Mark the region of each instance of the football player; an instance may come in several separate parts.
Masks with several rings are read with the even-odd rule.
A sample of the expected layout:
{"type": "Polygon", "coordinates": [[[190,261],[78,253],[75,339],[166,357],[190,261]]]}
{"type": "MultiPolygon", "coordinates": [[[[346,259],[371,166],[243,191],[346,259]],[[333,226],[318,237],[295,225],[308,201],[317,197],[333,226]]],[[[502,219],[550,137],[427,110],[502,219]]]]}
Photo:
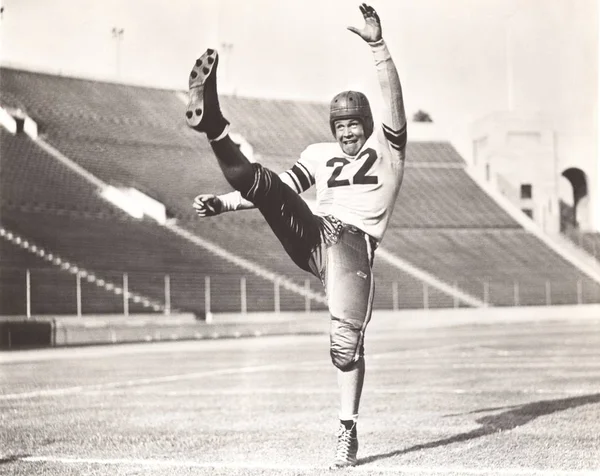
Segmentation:
{"type": "Polygon", "coordinates": [[[382,123],[375,125],[367,96],[357,91],[344,91],[333,97],[330,106],[330,126],[335,142],[314,144],[307,147],[293,167],[279,175],[257,163],[250,163],[229,136],[229,124],[220,111],[216,82],[216,74],[219,57],[215,50],[209,49],[196,61],[189,78],[189,102],[186,113],[189,127],[206,134],[226,179],[236,191],[222,195],[203,194],[196,197],[193,205],[198,215],[204,217],[241,209],[257,207],[295,264],[320,279],[325,289],[331,318],[330,337],[330,353],[333,364],[337,367],[340,398],[338,440],[333,468],[357,464],[357,420],[365,372],[364,351],[364,334],[371,316],[374,288],[372,269],[374,253],[386,230],[403,178],[407,136],[405,111],[399,76],[383,38],[380,18],[371,6],[363,4],[359,7],[365,21],[363,28],[347,27],[367,43],[372,52],[384,103],[382,123]],[[314,214],[299,194],[316,185],[316,205],[314,214]]]}

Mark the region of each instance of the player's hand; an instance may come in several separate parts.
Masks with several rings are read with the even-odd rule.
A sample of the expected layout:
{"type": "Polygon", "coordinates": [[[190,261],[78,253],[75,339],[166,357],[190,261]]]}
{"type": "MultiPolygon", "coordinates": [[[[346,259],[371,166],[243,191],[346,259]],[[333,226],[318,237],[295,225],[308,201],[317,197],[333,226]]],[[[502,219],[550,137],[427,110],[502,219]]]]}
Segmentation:
{"type": "Polygon", "coordinates": [[[223,204],[220,199],[216,196],[212,194],[202,194],[195,197],[193,204],[193,208],[194,208],[198,216],[205,217],[210,217],[218,215],[223,212],[223,204]]]}
{"type": "Polygon", "coordinates": [[[382,36],[382,31],[380,19],[374,8],[364,3],[359,8],[365,20],[365,26],[361,29],[351,26],[347,29],[358,35],[364,40],[371,43],[381,40],[382,36]]]}

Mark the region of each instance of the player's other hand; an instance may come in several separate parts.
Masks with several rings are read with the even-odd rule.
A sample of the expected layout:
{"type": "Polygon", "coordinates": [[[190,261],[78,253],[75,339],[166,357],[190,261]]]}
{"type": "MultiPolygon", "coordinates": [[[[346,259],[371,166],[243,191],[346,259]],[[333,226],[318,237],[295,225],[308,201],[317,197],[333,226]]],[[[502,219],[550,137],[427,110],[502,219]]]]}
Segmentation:
{"type": "Polygon", "coordinates": [[[348,27],[349,30],[358,35],[364,40],[371,43],[381,40],[382,36],[382,31],[380,19],[374,8],[364,3],[359,8],[365,20],[365,26],[361,29],[351,26],[348,27]]]}
{"type": "Polygon", "coordinates": [[[195,197],[193,204],[193,208],[194,208],[198,216],[205,217],[209,217],[218,215],[223,212],[223,204],[221,200],[216,196],[212,194],[202,194],[195,197]]]}

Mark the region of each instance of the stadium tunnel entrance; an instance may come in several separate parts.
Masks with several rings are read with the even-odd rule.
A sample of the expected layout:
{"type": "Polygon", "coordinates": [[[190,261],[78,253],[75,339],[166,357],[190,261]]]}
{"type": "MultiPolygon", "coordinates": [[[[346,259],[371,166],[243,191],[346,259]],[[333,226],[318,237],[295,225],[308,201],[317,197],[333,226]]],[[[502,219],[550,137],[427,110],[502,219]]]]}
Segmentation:
{"type": "Polygon", "coordinates": [[[570,193],[572,193],[572,199],[570,196],[568,201],[561,200],[561,230],[565,230],[571,228],[587,228],[589,216],[589,203],[588,182],[586,173],[582,170],[574,166],[563,171],[561,175],[570,183],[570,193]]]}

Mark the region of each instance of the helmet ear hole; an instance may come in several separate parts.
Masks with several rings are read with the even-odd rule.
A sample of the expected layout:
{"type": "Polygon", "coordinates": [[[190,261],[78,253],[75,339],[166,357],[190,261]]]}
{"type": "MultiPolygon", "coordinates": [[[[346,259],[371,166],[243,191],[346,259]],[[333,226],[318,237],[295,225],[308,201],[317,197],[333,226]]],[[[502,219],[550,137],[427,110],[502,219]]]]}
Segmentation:
{"type": "Polygon", "coordinates": [[[332,133],[335,137],[335,120],[354,118],[360,119],[365,131],[365,136],[368,137],[372,134],[374,125],[373,118],[369,102],[367,98],[363,93],[355,91],[345,91],[336,95],[332,100],[330,104],[330,125],[332,133]]]}

